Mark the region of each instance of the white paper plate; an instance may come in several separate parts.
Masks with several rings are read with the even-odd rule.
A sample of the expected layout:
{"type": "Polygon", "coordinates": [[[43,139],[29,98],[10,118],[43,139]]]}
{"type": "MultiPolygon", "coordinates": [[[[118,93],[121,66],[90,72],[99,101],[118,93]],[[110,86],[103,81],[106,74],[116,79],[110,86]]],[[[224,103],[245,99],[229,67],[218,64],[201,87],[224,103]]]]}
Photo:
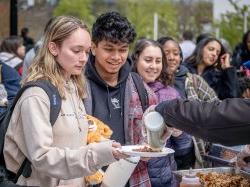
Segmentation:
{"type": "Polygon", "coordinates": [[[136,149],[144,147],[146,145],[131,145],[127,146],[121,146],[123,147],[119,150],[125,154],[129,155],[130,156],[150,157],[162,157],[167,155],[170,154],[174,153],[175,151],[172,149],[164,147],[161,152],[145,152],[133,151],[133,149],[136,149]]]}

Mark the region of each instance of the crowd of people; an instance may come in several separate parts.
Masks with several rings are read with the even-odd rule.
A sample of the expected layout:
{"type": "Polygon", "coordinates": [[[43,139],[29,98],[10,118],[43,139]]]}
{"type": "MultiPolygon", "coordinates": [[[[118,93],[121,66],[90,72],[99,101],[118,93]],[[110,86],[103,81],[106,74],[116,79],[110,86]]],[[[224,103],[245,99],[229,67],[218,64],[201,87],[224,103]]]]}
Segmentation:
{"type": "MultiPolygon", "coordinates": [[[[145,113],[155,110],[164,116],[166,124],[173,127],[171,136],[166,140],[165,146],[175,150],[174,154],[159,158],[141,158],[126,185],[136,187],[174,187],[178,184],[172,171],[184,169],[205,167],[202,155],[207,152],[211,143],[216,142],[232,145],[243,144],[250,144],[247,131],[237,139],[233,134],[243,131],[245,124],[250,124],[250,119],[238,119],[241,110],[238,106],[226,107],[234,103],[240,103],[244,111],[247,107],[247,98],[250,98],[250,79],[248,75],[248,64],[250,70],[250,30],[245,33],[242,41],[235,49],[232,56],[220,40],[210,34],[203,34],[197,37],[197,43],[194,42],[192,32],[184,31],[182,43],[170,36],[161,37],[156,41],[146,38],[136,40],[136,31],[128,19],[117,12],[107,12],[97,18],[90,32],[85,23],[77,18],[69,16],[61,16],[53,18],[48,22],[39,41],[35,44],[33,39],[29,37],[27,28],[22,29],[22,36],[11,36],[2,40],[0,46],[0,67],[1,75],[0,100],[0,112],[4,112],[11,103],[21,86],[31,82],[43,80],[56,87],[62,100],[61,110],[54,125],[50,123],[50,100],[42,88],[32,87],[25,90],[14,109],[4,141],[4,156],[7,169],[14,173],[18,171],[26,157],[31,162],[32,173],[27,177],[21,175],[18,179],[17,184],[27,186],[88,186],[82,177],[92,174],[101,168],[128,156],[118,150],[123,145],[146,144],[147,140],[143,134],[143,115],[145,115],[139,92],[132,77],[132,73],[137,73],[143,82],[150,108],[145,113]],[[106,123],[113,131],[110,141],[87,144],[87,136],[90,126],[84,117],[87,113],[106,123]],[[221,136],[220,133],[227,133],[235,138],[228,140],[228,136],[221,136]],[[242,126],[231,125],[238,121],[242,122],[242,126]],[[216,127],[217,123],[221,123],[223,127],[216,127]],[[129,50],[134,41],[135,47],[129,50]],[[204,124],[207,118],[209,123],[204,124]],[[5,98],[7,102],[1,102],[5,98]]],[[[245,166],[244,157],[250,156],[249,145],[238,155],[238,166],[245,166]]]]}

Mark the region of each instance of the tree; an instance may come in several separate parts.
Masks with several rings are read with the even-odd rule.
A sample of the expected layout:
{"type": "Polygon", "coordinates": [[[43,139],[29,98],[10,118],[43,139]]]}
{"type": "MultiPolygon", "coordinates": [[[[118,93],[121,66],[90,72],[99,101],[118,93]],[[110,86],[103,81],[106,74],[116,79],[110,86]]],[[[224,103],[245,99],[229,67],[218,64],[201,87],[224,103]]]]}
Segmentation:
{"type": "Polygon", "coordinates": [[[200,1],[194,0],[180,0],[177,2],[178,16],[178,30],[182,33],[186,30],[190,30],[194,33],[198,34],[203,32],[203,24],[206,23],[212,23],[212,2],[201,0],[200,1]]]}
{"type": "Polygon", "coordinates": [[[92,6],[91,0],[70,0],[72,1],[64,0],[60,0],[58,5],[55,9],[53,14],[55,15],[53,16],[68,15],[69,15],[77,17],[84,20],[89,27],[91,26],[94,21],[94,16],[92,15],[91,8],[92,10],[91,4],[92,6]]]}
{"type": "MultiPolygon", "coordinates": [[[[223,15],[220,23],[215,23],[215,24],[220,30],[220,36],[228,41],[232,47],[234,47],[240,42],[244,31],[243,32],[243,27],[244,13],[249,12],[250,12],[250,7],[246,5],[245,5],[242,7],[239,6],[237,2],[239,2],[234,0],[229,0],[229,1],[234,8],[234,12],[227,12],[223,15]]],[[[250,14],[248,17],[247,23],[248,21],[248,28],[250,25],[250,14]]]]}
{"type": "Polygon", "coordinates": [[[92,12],[95,17],[97,17],[101,14],[108,11],[118,11],[117,8],[116,1],[114,0],[93,0],[91,1],[92,5],[92,12]]]}
{"type": "Polygon", "coordinates": [[[143,0],[145,1],[137,0],[120,0],[117,5],[119,10],[123,15],[127,16],[134,26],[136,30],[138,38],[144,37],[149,38],[153,38],[153,21],[154,13],[158,13],[158,36],[165,36],[167,35],[176,37],[178,32],[177,31],[177,14],[176,10],[174,6],[171,2],[170,0],[143,0]]]}
{"type": "Polygon", "coordinates": [[[84,19],[88,24],[88,25],[92,25],[94,20],[99,14],[104,12],[108,10],[116,10],[129,19],[134,26],[136,30],[138,37],[142,37],[153,38],[153,17],[154,13],[158,13],[158,36],[171,36],[178,37],[177,26],[177,12],[175,7],[171,0],[166,0],[122,0],[116,1],[92,0],[74,0],[70,1],[66,0],[61,0],[55,10],[54,13],[55,16],[68,14],[74,16],[84,19]]]}

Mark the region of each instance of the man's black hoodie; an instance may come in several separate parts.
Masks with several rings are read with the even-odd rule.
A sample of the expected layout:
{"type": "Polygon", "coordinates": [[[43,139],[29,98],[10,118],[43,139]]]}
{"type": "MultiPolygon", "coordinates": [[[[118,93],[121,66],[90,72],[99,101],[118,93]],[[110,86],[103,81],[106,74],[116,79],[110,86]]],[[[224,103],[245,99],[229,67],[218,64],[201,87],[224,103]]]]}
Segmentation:
{"type": "Polygon", "coordinates": [[[90,87],[91,91],[92,103],[92,115],[103,121],[105,123],[113,130],[113,134],[111,139],[115,140],[123,144],[125,143],[124,122],[124,101],[126,81],[128,77],[131,70],[132,61],[128,58],[127,62],[123,65],[119,72],[118,82],[116,86],[109,86],[100,76],[96,70],[95,65],[95,57],[91,55],[86,65],[85,74],[89,82],[90,87]]]}

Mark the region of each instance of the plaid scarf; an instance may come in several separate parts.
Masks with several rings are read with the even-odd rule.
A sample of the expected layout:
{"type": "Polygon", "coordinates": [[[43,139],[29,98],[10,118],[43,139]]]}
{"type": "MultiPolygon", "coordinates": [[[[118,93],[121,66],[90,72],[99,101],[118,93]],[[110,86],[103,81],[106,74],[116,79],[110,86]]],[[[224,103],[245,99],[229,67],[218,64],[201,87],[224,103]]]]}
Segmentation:
{"type": "MultiPolygon", "coordinates": [[[[187,73],[187,79],[186,77],[185,87],[187,95],[187,98],[190,100],[194,100],[210,102],[217,100],[219,100],[215,92],[214,91],[201,76],[195,74],[187,73]]],[[[196,161],[196,167],[203,168],[204,168],[204,164],[202,156],[206,151],[206,147],[211,143],[205,141],[201,139],[196,137],[192,137],[194,145],[196,161]]]]}
{"type": "Polygon", "coordinates": [[[201,76],[195,74],[187,73],[187,77],[185,83],[185,88],[187,96],[187,99],[192,100],[204,101],[211,102],[217,100],[219,100],[215,92],[207,83],[201,76]]]}
{"type": "MultiPolygon", "coordinates": [[[[131,94],[129,104],[128,129],[129,143],[136,145],[137,144],[142,144],[147,141],[145,141],[145,136],[142,135],[143,124],[142,123],[142,118],[143,112],[138,94],[132,79],[129,80],[131,90],[131,94]]],[[[147,168],[147,163],[148,162],[140,161],[136,167],[132,175],[131,175],[129,183],[130,183],[130,187],[151,187],[151,184],[147,168]]],[[[149,104],[150,105],[156,104],[156,98],[154,94],[146,84],[144,84],[148,94],[149,104]]]]}

